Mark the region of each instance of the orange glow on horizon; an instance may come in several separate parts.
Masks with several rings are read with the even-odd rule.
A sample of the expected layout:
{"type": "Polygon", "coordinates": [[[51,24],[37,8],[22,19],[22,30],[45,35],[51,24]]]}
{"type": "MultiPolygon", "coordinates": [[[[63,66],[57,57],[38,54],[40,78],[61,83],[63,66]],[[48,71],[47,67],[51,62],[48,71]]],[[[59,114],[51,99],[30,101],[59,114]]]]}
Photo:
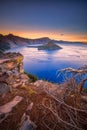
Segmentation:
{"type": "Polygon", "coordinates": [[[40,30],[36,31],[32,30],[34,31],[17,31],[13,30],[9,31],[5,30],[1,30],[3,31],[0,31],[0,33],[4,35],[8,35],[9,33],[13,33],[11,34],[26,38],[33,39],[44,37],[49,37],[50,39],[61,40],[66,41],[70,41],[75,42],[73,41],[82,42],[86,42],[87,44],[87,35],[85,34],[79,34],[65,33],[65,31],[62,35],[60,32],[54,31],[40,31],[42,30],[38,31],[40,30]]]}

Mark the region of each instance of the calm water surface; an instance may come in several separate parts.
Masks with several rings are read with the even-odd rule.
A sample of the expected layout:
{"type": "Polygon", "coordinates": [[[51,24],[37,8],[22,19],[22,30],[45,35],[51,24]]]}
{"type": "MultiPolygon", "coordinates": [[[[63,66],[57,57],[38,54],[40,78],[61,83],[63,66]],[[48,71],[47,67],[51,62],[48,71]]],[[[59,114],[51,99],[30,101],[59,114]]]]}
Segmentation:
{"type": "Polygon", "coordinates": [[[38,76],[39,79],[43,79],[53,82],[58,82],[62,81],[62,77],[60,78],[57,77],[58,73],[58,71],[64,68],[69,67],[77,68],[87,64],[87,45],[76,44],[70,45],[72,44],[57,44],[60,45],[63,49],[56,51],[52,51],[38,50],[37,48],[23,47],[9,50],[12,52],[19,52],[24,55],[24,70],[27,72],[35,75],[38,76]]]}

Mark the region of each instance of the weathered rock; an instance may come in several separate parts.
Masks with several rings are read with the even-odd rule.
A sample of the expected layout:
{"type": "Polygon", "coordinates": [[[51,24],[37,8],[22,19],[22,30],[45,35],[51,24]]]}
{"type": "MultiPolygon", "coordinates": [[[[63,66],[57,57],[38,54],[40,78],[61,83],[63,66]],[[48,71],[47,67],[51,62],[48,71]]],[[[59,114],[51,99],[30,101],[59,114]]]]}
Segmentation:
{"type": "Polygon", "coordinates": [[[6,84],[7,83],[0,82],[0,95],[6,94],[7,93],[11,91],[11,87],[6,84]]]}
{"type": "Polygon", "coordinates": [[[35,82],[34,85],[38,87],[41,85],[42,87],[44,85],[44,81],[43,80],[39,80],[35,82]]]}
{"type": "Polygon", "coordinates": [[[18,69],[19,67],[19,73],[21,68],[22,69],[23,69],[23,65],[22,67],[23,63],[22,65],[23,57],[20,53],[6,53],[8,54],[4,54],[0,59],[0,70],[1,68],[2,72],[6,72],[6,70],[11,70],[17,68],[18,69]]]}
{"type": "Polygon", "coordinates": [[[15,88],[22,85],[23,84],[27,84],[29,81],[29,79],[27,75],[22,72],[24,72],[23,67],[23,61],[22,63],[23,59],[23,56],[21,54],[17,53],[6,53],[8,54],[4,54],[1,58],[0,56],[0,82],[5,82],[5,83],[9,85],[7,86],[11,86],[15,88]]]}
{"type": "Polygon", "coordinates": [[[30,111],[32,108],[34,104],[32,101],[27,108],[26,111],[30,111]]]}
{"type": "Polygon", "coordinates": [[[13,89],[14,88],[18,88],[16,87],[22,86],[22,82],[18,82],[20,83],[16,83],[12,84],[13,89]]]}
{"type": "Polygon", "coordinates": [[[3,120],[4,121],[12,110],[13,108],[14,107],[23,100],[23,97],[19,96],[16,96],[13,100],[9,102],[4,105],[0,106],[0,122],[1,124],[3,120]]]}
{"type": "Polygon", "coordinates": [[[29,77],[25,74],[21,74],[20,77],[22,79],[29,79],[29,77]]]}
{"type": "Polygon", "coordinates": [[[21,79],[19,78],[17,79],[16,80],[17,83],[21,82],[21,79]]]}
{"type": "Polygon", "coordinates": [[[35,125],[32,124],[34,123],[30,122],[32,121],[28,119],[26,120],[25,120],[19,130],[35,130],[36,129],[35,125]]]}
{"type": "Polygon", "coordinates": [[[19,70],[20,73],[24,73],[23,64],[24,63],[20,63],[19,70]]]}
{"type": "MultiPolygon", "coordinates": [[[[8,73],[8,71],[6,72],[4,72],[0,78],[1,83],[2,82],[6,82],[8,84],[13,83],[15,80],[14,76],[13,78],[13,73],[8,73]]],[[[10,71],[9,70],[9,72],[10,72],[10,71]]]]}
{"type": "Polygon", "coordinates": [[[14,107],[20,102],[23,100],[23,97],[19,96],[16,96],[13,100],[9,102],[4,105],[0,106],[0,113],[4,113],[5,114],[11,112],[13,107],[14,107]]]}
{"type": "Polygon", "coordinates": [[[25,84],[29,83],[30,79],[26,74],[22,74],[20,75],[20,79],[21,79],[23,84],[25,84]]]}
{"type": "MultiPolygon", "coordinates": [[[[25,113],[24,113],[21,119],[20,127],[19,130],[36,130],[36,126],[37,127],[35,123],[34,122],[30,120],[30,116],[25,113]]],[[[33,105],[32,102],[29,106],[28,110],[31,110],[33,105]]]]}
{"type": "Polygon", "coordinates": [[[82,101],[87,103],[87,95],[81,95],[81,99],[82,101]]]}

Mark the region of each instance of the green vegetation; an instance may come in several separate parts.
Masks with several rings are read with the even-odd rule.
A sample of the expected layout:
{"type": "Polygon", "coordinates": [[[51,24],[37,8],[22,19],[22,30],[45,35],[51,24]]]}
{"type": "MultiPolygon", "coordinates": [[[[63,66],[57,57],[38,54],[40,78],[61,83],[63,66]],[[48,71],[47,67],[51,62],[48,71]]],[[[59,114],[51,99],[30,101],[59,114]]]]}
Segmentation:
{"type": "Polygon", "coordinates": [[[17,64],[21,63],[23,59],[23,56],[19,56],[21,57],[18,57],[17,62],[17,64]]]}
{"type": "Polygon", "coordinates": [[[28,92],[29,94],[30,95],[34,95],[38,93],[34,90],[30,88],[28,92]]]}
{"type": "Polygon", "coordinates": [[[26,90],[27,90],[27,86],[26,85],[22,85],[21,88],[21,89],[26,90]]]}
{"type": "Polygon", "coordinates": [[[87,88],[85,88],[84,87],[83,92],[87,93],[87,88]]]}
{"type": "Polygon", "coordinates": [[[23,72],[28,75],[28,77],[32,80],[30,81],[34,82],[38,80],[37,76],[31,74],[26,72],[23,72]]]}

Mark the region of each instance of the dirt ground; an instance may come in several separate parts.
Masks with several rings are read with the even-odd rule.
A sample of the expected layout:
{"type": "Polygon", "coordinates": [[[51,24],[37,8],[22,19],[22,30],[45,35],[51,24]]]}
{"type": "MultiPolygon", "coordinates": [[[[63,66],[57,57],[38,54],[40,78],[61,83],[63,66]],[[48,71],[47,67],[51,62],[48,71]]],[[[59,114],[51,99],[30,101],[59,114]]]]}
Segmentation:
{"type": "Polygon", "coordinates": [[[48,95],[42,90],[44,89],[36,87],[33,85],[29,85],[31,86],[16,89],[12,90],[12,92],[2,97],[0,97],[0,106],[5,104],[6,103],[10,101],[16,96],[21,96],[23,97],[23,101],[22,101],[15,107],[13,109],[9,115],[0,125],[0,130],[17,130],[17,128],[18,128],[20,124],[21,118],[26,111],[28,105],[32,102],[34,103],[32,104],[34,104],[32,109],[30,113],[29,114],[32,121],[34,121],[37,126],[37,129],[39,130],[39,129],[41,130],[41,128],[39,128],[40,126],[39,124],[42,117],[42,113],[40,107],[41,102],[42,104],[42,100],[48,95]]]}

